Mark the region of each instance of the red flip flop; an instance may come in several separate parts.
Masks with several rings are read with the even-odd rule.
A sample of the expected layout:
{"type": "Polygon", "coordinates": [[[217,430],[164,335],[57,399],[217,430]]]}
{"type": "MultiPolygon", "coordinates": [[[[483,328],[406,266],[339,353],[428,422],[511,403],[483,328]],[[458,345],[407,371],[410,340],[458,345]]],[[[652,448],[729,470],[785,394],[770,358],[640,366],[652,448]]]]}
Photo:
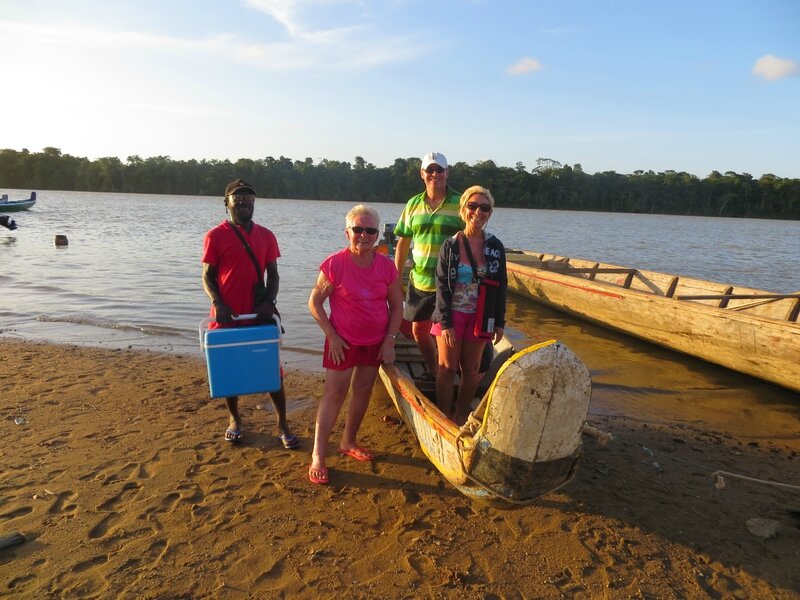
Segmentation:
{"type": "Polygon", "coordinates": [[[319,467],[315,468],[310,466],[308,472],[308,477],[310,482],[319,485],[326,485],[329,483],[328,470],[326,467],[319,467]],[[319,473],[319,476],[313,474],[315,472],[319,473]]]}
{"type": "Polygon", "coordinates": [[[338,453],[343,456],[348,456],[356,460],[361,461],[368,462],[374,460],[374,456],[371,452],[366,449],[362,447],[356,447],[351,449],[347,449],[339,448],[338,453]]]}

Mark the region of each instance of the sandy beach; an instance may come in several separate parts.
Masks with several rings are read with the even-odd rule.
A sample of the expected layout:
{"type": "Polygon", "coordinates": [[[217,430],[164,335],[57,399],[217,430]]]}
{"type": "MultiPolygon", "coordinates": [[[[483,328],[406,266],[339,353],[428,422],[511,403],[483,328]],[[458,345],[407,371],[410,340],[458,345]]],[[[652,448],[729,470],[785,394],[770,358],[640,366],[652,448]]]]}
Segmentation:
{"type": "Polygon", "coordinates": [[[409,431],[397,419],[386,392],[377,383],[362,431],[362,441],[379,455],[373,465],[331,456],[331,486],[317,487],[307,481],[316,404],[322,390],[322,373],[288,371],[286,377],[291,423],[303,440],[299,451],[284,450],[274,432],[274,416],[266,394],[242,399],[246,441],[237,447],[222,440],[227,418],[222,400],[209,400],[204,362],[197,359],[139,351],[100,349],[2,340],[0,346],[0,539],[19,533],[25,541],[0,550],[0,594],[18,598],[446,598],[800,598],[800,492],[713,473],[720,470],[793,485],[800,483],[800,442],[796,435],[755,442],[704,426],[678,425],[665,414],[662,419],[593,415],[589,423],[615,436],[607,445],[585,435],[584,454],[576,480],[532,506],[504,511],[473,503],[451,488],[427,461],[409,431]]]}

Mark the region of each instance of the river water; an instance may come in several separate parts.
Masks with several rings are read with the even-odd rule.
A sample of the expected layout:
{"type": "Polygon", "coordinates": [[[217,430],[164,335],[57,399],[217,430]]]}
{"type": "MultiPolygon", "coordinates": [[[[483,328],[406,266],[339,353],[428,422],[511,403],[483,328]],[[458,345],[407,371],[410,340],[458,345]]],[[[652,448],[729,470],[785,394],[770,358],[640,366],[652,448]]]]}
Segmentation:
{"type": "MultiPolygon", "coordinates": [[[[148,349],[201,356],[197,326],[208,313],[208,301],[202,289],[200,260],[203,234],[225,218],[222,197],[210,197],[41,191],[34,209],[12,215],[20,227],[15,231],[0,230],[0,336],[118,348],[148,349]],[[67,235],[69,246],[55,247],[54,235],[67,235]]],[[[497,208],[488,228],[509,246],[703,278],[778,292],[792,292],[800,289],[797,261],[800,254],[800,221],[780,221],[497,208]]],[[[678,412],[691,403],[693,419],[704,406],[711,413],[719,411],[722,399],[732,420],[759,401],[772,407],[764,418],[796,441],[799,421],[797,395],[556,313],[510,295],[509,322],[518,337],[561,339],[580,355],[591,370],[594,382],[593,411],[624,412],[627,403],[635,402],[639,411],[663,412],[665,402],[675,401],[678,412]]],[[[323,336],[305,306],[321,260],[345,245],[344,216],[353,202],[258,199],[254,219],[276,232],[281,251],[279,307],[287,330],[281,356],[287,366],[320,371],[323,336]]],[[[385,222],[395,222],[403,205],[380,204],[375,206],[385,222]]],[[[8,191],[10,199],[26,198],[29,191],[8,191]]]]}

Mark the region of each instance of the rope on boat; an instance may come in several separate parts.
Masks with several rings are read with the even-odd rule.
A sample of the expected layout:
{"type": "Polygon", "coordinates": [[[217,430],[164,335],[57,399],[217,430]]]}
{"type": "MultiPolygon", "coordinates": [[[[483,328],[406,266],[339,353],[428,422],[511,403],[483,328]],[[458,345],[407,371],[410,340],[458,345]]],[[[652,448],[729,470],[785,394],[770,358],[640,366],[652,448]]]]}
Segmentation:
{"type": "Polygon", "coordinates": [[[543,347],[558,343],[554,338],[530,346],[516,353],[501,366],[490,387],[476,409],[469,414],[466,422],[460,429],[455,441],[459,462],[463,473],[468,479],[493,496],[511,504],[527,504],[531,503],[531,498],[516,500],[502,494],[471,475],[464,462],[464,455],[463,439],[467,437],[474,438],[484,425],[484,418],[477,418],[476,413],[481,414],[485,417],[496,384],[504,370],[512,364],[516,358],[535,351],[543,347]]]}
{"type": "MultiPolygon", "coordinates": [[[[727,486],[723,475],[729,477],[760,484],[769,485],[785,489],[800,491],[800,485],[795,485],[777,481],[762,479],[740,474],[721,470],[712,471],[710,475],[714,480],[716,489],[723,489],[727,486]]],[[[652,457],[655,456],[654,452],[650,449],[640,444],[626,440],[589,424],[585,423],[583,427],[583,433],[595,438],[603,445],[613,440],[617,440],[627,445],[640,448],[646,452],[652,457]]],[[[678,462],[704,470],[712,470],[704,465],[676,457],[666,456],[664,458],[678,462]]]]}

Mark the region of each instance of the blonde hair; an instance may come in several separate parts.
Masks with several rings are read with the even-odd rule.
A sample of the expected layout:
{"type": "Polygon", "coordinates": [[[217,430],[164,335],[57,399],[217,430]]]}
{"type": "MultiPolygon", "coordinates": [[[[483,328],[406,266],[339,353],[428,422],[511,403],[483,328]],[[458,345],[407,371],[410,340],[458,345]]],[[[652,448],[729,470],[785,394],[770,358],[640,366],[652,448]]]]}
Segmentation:
{"type": "Polygon", "coordinates": [[[478,185],[473,185],[464,191],[460,199],[460,213],[464,210],[467,204],[474,195],[484,195],[488,200],[490,205],[494,208],[495,203],[492,195],[489,189],[478,185]]]}
{"type": "Polygon", "coordinates": [[[345,219],[346,227],[351,227],[355,218],[360,215],[369,215],[374,219],[376,228],[380,229],[380,218],[378,212],[373,208],[363,204],[359,204],[350,209],[346,215],[345,219]]]}

